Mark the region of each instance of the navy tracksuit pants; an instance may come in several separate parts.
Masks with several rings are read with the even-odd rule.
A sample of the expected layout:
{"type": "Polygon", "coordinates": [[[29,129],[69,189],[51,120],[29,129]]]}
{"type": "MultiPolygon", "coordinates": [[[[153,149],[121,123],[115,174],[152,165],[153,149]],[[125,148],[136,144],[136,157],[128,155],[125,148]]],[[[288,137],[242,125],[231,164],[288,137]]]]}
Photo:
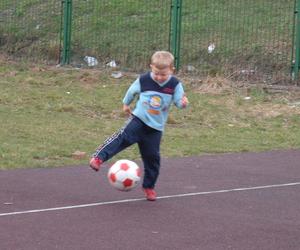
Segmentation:
{"type": "Polygon", "coordinates": [[[160,145],[162,134],[162,132],[154,129],[148,126],[135,116],[131,116],[126,123],[124,127],[107,139],[105,141],[97,150],[94,155],[102,160],[103,162],[106,161],[121,151],[135,143],[139,144],[138,145],[139,149],[144,166],[144,173],[143,188],[154,188],[156,182],[159,174],[160,166],[160,145]]]}

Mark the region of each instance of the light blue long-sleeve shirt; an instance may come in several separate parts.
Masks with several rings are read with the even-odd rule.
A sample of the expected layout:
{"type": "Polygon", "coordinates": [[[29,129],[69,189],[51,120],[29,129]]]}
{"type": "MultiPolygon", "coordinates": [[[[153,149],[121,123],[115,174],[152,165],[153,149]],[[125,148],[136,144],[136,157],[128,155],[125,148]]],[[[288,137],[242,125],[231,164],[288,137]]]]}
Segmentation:
{"type": "Polygon", "coordinates": [[[165,124],[167,120],[171,104],[174,103],[176,107],[183,108],[182,102],[181,100],[184,95],[184,90],[181,82],[171,75],[168,80],[161,84],[156,82],[152,77],[151,72],[140,77],[134,81],[127,91],[123,100],[123,104],[129,105],[133,102],[135,98],[138,98],[134,109],[132,114],[137,117],[144,122],[148,126],[163,132],[165,124]]]}

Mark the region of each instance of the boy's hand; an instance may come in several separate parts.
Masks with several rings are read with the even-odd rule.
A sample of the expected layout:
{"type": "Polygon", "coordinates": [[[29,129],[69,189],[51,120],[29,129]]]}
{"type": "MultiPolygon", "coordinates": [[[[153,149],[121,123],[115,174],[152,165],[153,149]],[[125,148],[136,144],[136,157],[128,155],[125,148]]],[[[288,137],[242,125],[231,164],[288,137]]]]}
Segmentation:
{"type": "Polygon", "coordinates": [[[123,112],[125,112],[127,114],[131,115],[131,110],[130,106],[124,104],[123,107],[123,112]]]}
{"type": "Polygon", "coordinates": [[[181,100],[182,107],[185,108],[188,104],[189,103],[188,99],[184,94],[181,100]]]}

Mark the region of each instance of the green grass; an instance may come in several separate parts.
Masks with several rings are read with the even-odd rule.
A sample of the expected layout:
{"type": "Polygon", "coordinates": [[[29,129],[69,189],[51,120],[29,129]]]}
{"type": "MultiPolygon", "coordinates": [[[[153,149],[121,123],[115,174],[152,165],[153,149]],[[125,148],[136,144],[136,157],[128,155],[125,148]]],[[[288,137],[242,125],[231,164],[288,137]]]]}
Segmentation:
{"type": "MultiPolygon", "coordinates": [[[[2,61],[0,63],[0,118],[1,122],[0,139],[0,169],[6,169],[36,167],[49,167],[87,164],[88,159],[98,145],[105,139],[122,126],[126,119],[121,110],[123,96],[128,87],[135,77],[128,75],[118,80],[111,78],[109,72],[105,72],[93,70],[80,70],[23,64],[2,61]],[[73,159],[72,154],[76,151],[86,152],[86,156],[81,160],[73,159]]],[[[287,103],[299,100],[293,95],[281,96],[267,94],[259,89],[254,89],[250,92],[251,100],[245,100],[241,90],[230,89],[217,94],[199,91],[199,85],[190,84],[190,79],[185,79],[185,87],[191,104],[187,110],[178,110],[173,106],[163,139],[161,150],[163,157],[176,157],[214,153],[261,151],[269,150],[299,148],[300,144],[299,116],[300,110],[299,106],[293,107],[287,103]]],[[[134,146],[124,151],[113,159],[124,158],[139,159],[138,148],[134,146]]]]}

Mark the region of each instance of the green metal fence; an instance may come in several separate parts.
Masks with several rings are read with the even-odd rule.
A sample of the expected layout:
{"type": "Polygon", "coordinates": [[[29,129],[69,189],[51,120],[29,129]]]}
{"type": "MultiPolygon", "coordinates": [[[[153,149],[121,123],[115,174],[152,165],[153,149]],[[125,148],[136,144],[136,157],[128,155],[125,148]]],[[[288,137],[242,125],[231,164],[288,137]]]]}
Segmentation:
{"type": "Polygon", "coordinates": [[[38,0],[1,0],[0,5],[0,52],[8,54],[17,58],[29,58],[36,61],[43,60],[50,63],[70,64],[79,67],[88,67],[88,58],[94,58],[93,67],[109,67],[113,61],[121,70],[142,71],[148,68],[150,55],[156,50],[171,50],[176,58],[176,66],[180,71],[198,76],[215,75],[223,75],[238,78],[248,78],[261,81],[284,82],[291,78],[291,71],[296,79],[298,74],[300,52],[299,45],[300,41],[299,0],[146,0],[50,0],[46,1],[38,0]]]}
{"type": "Polygon", "coordinates": [[[136,70],[141,70],[146,67],[149,60],[149,56],[155,49],[168,49],[169,39],[170,1],[161,0],[151,1],[140,0],[118,1],[104,0],[102,1],[73,1],[73,10],[72,45],[71,62],[78,65],[83,62],[82,59],[87,56],[96,58],[99,63],[99,67],[104,66],[108,63],[114,60],[120,67],[136,70]]]}
{"type": "Polygon", "coordinates": [[[222,74],[240,77],[249,76],[265,80],[271,77],[281,77],[285,74],[289,74],[290,70],[292,45],[294,4],[294,0],[265,0],[261,1],[237,0],[223,1],[219,0],[209,1],[185,0],[183,10],[181,58],[182,65],[191,65],[201,72],[205,71],[211,74],[222,74]]]}

